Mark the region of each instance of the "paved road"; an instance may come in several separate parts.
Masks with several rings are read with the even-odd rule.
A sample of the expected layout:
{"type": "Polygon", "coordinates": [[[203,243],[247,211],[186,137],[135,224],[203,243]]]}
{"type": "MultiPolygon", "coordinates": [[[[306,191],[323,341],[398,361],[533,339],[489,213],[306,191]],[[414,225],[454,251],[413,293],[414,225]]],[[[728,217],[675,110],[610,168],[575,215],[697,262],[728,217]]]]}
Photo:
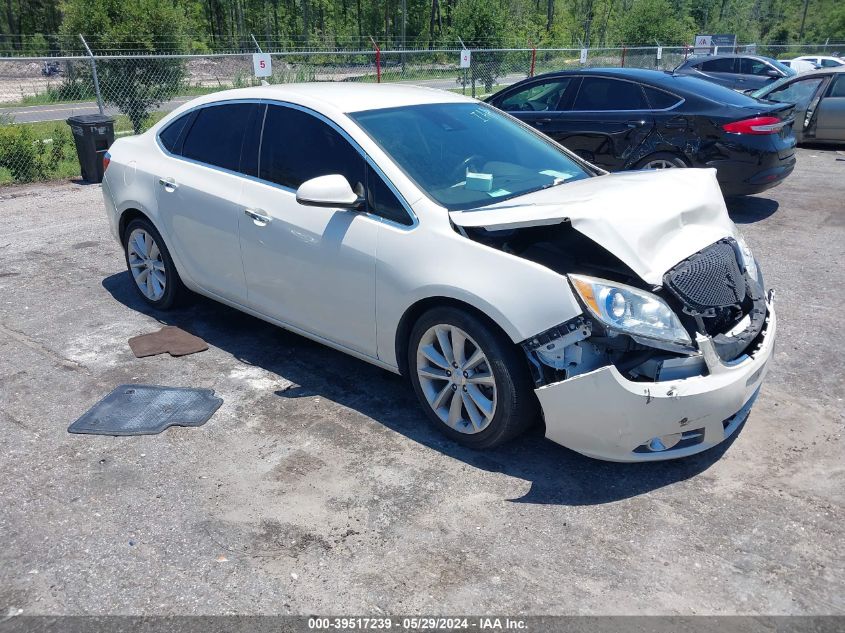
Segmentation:
{"type": "Polygon", "coordinates": [[[428,425],[408,386],[393,375],[210,301],[197,299],[170,313],[151,311],[137,299],[120,250],[109,234],[100,186],[63,183],[0,189],[0,561],[0,621],[7,614],[220,614],[331,613],[686,614],[845,614],[845,457],[842,378],[845,348],[837,299],[845,293],[845,209],[842,204],[845,163],[835,151],[800,149],[795,174],[770,192],[731,204],[731,213],[762,263],[768,284],[778,289],[779,337],[772,368],[749,420],[733,441],[707,453],[673,463],[624,465],[596,462],[543,440],[540,427],[496,451],[477,452],[456,446],[428,425]],[[201,428],[172,428],[159,435],[120,438],[66,433],[66,426],[114,387],[125,382],[214,388],[224,406],[201,428]],[[182,357],[134,358],[126,339],[159,329],[163,324],[179,325],[209,342],[208,352],[182,357]]]}
{"type": "MultiPolygon", "coordinates": [[[[0,108],[0,115],[9,115],[18,123],[23,123],[49,121],[59,121],[75,115],[94,114],[99,112],[96,101],[84,102],[64,103],[4,108],[0,108]]],[[[424,86],[446,90],[459,88],[460,86],[453,77],[446,79],[437,79],[400,82],[403,83],[424,86]]],[[[194,97],[178,97],[164,103],[157,111],[169,112],[194,97]]],[[[510,74],[496,80],[499,85],[511,84],[524,78],[524,74],[510,74]]],[[[106,108],[107,114],[118,114],[118,109],[113,108],[106,108]]],[[[476,94],[480,95],[483,91],[483,87],[477,87],[476,94]]],[[[471,89],[467,86],[467,94],[471,94],[471,89]]]]}
{"type": "MultiPolygon", "coordinates": [[[[95,114],[99,112],[96,102],[73,102],[75,103],[52,104],[32,106],[5,108],[0,108],[0,115],[11,115],[16,123],[22,123],[64,120],[69,117],[76,115],[95,114]]],[[[158,110],[168,112],[194,97],[179,97],[164,103],[158,110]]],[[[105,109],[108,114],[116,114],[120,112],[117,108],[110,107],[105,109]]]]}

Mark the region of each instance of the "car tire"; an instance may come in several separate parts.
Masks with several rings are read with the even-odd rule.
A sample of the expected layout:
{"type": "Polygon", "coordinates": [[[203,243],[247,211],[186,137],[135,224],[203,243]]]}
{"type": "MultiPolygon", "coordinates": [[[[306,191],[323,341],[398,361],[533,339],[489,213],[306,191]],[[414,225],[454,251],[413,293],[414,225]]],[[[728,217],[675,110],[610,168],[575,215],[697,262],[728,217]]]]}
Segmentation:
{"type": "Polygon", "coordinates": [[[184,293],[184,287],[163,239],[152,223],[145,219],[138,218],[131,221],[124,230],[123,241],[126,265],[133,282],[133,286],[145,303],[159,310],[167,310],[175,305],[184,293]]]}
{"type": "Polygon", "coordinates": [[[654,169],[677,168],[687,168],[691,165],[680,155],[667,152],[660,152],[645,157],[638,162],[635,167],[637,169],[654,169]]]}
{"type": "Polygon", "coordinates": [[[432,423],[450,438],[466,446],[478,449],[490,448],[501,444],[523,432],[537,419],[538,406],[527,362],[517,347],[493,324],[466,310],[450,306],[430,309],[418,319],[411,332],[408,351],[408,373],[419,401],[432,423]],[[464,350],[457,351],[462,341],[464,350]]]}

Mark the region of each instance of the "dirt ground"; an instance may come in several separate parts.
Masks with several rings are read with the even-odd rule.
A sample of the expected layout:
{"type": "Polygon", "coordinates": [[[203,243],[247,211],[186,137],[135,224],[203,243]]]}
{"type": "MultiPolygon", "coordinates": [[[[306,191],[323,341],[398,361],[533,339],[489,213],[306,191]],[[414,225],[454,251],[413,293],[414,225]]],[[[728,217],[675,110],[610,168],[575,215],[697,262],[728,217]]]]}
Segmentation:
{"type": "Polygon", "coordinates": [[[540,428],[496,451],[474,452],[452,444],[427,424],[408,386],[398,377],[202,298],[168,315],[149,312],[135,296],[118,246],[109,235],[99,186],[68,183],[0,189],[0,614],[514,613],[533,614],[845,614],[845,452],[843,444],[845,368],[840,299],[845,295],[845,153],[827,149],[801,149],[797,170],[782,187],[729,205],[777,294],[779,337],[773,368],[749,420],[732,441],[697,457],[661,464],[624,465],[595,462],[544,440],[540,428]],[[119,438],[67,434],[66,427],[115,386],[130,382],[213,388],[225,403],[201,428],[172,428],[157,436],[119,438]],[[209,351],[180,358],[134,358],[126,340],[164,325],[178,325],[208,341],[209,351]]]}

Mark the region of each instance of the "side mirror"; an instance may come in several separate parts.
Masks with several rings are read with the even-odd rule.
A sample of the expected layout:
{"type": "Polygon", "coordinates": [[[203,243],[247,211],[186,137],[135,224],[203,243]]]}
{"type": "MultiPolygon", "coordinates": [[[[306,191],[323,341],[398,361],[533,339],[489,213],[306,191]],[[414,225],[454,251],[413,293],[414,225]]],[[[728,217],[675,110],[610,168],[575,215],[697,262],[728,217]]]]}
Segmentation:
{"type": "Polygon", "coordinates": [[[781,73],[774,69],[769,69],[766,73],[766,75],[770,78],[774,79],[778,79],[782,77],[781,73]]]}
{"type": "Polygon", "coordinates": [[[356,194],[345,177],[339,174],[332,174],[314,178],[302,183],[296,193],[296,201],[303,205],[320,207],[359,210],[364,205],[364,199],[356,194]]]}

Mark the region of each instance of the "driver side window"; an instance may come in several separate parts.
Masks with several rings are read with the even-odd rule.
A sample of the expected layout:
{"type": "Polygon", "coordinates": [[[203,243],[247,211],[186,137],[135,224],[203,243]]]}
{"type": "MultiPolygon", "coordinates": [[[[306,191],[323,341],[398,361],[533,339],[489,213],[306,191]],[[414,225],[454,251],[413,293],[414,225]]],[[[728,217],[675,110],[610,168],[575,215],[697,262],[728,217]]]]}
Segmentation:
{"type": "Polygon", "coordinates": [[[511,112],[516,111],[553,111],[559,109],[559,103],[572,78],[561,78],[553,81],[549,81],[533,84],[503,99],[499,105],[500,109],[511,112]]]}
{"type": "Polygon", "coordinates": [[[746,58],[740,58],[740,74],[762,76],[767,76],[768,72],[774,69],[763,61],[746,58]]]}
{"type": "Polygon", "coordinates": [[[413,225],[413,220],[395,194],[374,170],[369,167],[357,149],[332,127],[315,116],[297,109],[282,106],[268,105],[261,144],[259,178],[296,190],[305,181],[319,176],[339,174],[345,177],[354,191],[363,196],[366,188],[367,211],[403,225],[413,225]]]}
{"type": "Polygon", "coordinates": [[[263,131],[259,165],[259,178],[296,190],[304,182],[316,177],[333,174],[343,175],[355,191],[362,194],[365,180],[365,161],[355,148],[333,128],[315,116],[297,109],[282,106],[270,105],[267,110],[263,131]]]}

